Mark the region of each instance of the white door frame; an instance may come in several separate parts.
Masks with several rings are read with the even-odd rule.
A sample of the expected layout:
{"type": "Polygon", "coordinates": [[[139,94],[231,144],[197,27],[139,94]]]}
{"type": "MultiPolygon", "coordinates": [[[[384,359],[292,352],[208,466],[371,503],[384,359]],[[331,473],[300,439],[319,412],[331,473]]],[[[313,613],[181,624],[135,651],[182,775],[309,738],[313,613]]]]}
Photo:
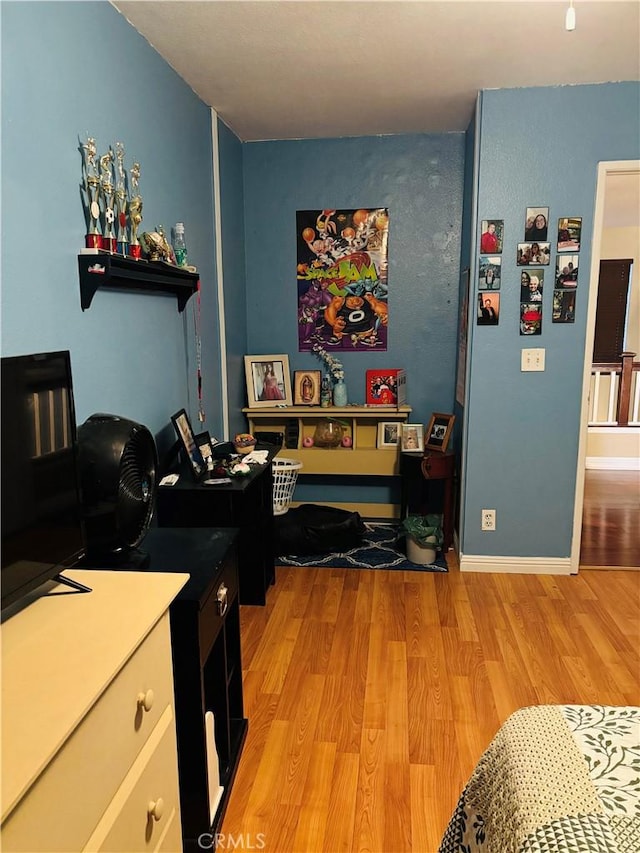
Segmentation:
{"type": "Polygon", "coordinates": [[[591,263],[585,343],[585,351],[580,429],[577,462],[572,548],[570,561],[572,574],[578,573],[582,529],[588,424],[589,395],[595,327],[602,237],[604,222],[606,187],[606,179],[608,175],[640,172],[640,160],[626,160],[624,161],[604,161],[599,163],[598,167],[591,254],[591,263]]]}

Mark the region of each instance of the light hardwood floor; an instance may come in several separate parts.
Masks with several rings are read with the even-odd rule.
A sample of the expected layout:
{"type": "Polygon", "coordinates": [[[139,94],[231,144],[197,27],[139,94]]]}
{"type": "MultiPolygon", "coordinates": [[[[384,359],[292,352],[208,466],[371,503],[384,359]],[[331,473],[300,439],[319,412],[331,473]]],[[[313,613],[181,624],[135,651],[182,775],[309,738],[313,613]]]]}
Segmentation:
{"type": "Polygon", "coordinates": [[[585,475],[585,484],[580,561],[580,566],[606,567],[632,567],[640,570],[640,471],[600,470],[586,470],[585,475]]]}
{"type": "Polygon", "coordinates": [[[464,783],[502,722],[520,706],[557,703],[640,704],[640,574],[629,572],[584,572],[572,577],[461,573],[451,550],[449,574],[349,570],[278,568],[276,585],[269,590],[266,607],[241,607],[245,704],[249,732],[222,831],[272,853],[360,851],[434,853],[464,783]]]}

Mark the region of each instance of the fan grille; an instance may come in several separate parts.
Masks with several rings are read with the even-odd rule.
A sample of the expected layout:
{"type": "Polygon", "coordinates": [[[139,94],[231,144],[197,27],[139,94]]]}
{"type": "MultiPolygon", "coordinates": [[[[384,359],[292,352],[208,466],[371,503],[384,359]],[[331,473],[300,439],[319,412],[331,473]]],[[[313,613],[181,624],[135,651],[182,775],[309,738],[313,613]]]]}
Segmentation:
{"type": "Polygon", "coordinates": [[[146,430],[135,430],[127,443],[122,455],[118,488],[119,528],[121,539],[134,547],[140,543],[148,527],[153,511],[153,497],[155,489],[155,478],[156,474],[154,453],[146,430]]]}

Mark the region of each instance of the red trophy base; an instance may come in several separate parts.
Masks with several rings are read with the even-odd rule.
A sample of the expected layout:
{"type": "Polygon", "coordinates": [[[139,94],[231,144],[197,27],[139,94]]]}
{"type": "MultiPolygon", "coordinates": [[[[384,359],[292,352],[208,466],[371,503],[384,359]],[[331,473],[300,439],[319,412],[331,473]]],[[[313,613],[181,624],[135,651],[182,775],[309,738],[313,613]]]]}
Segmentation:
{"type": "Polygon", "coordinates": [[[141,244],[134,244],[130,246],[129,251],[130,257],[131,257],[137,260],[141,258],[141,244]]]}
{"type": "Polygon", "coordinates": [[[101,235],[97,234],[87,234],[85,237],[85,247],[95,249],[103,249],[103,239],[101,235]]]}
{"type": "Polygon", "coordinates": [[[115,237],[103,237],[102,240],[103,245],[103,249],[111,253],[115,253],[117,246],[117,241],[115,237]]]}

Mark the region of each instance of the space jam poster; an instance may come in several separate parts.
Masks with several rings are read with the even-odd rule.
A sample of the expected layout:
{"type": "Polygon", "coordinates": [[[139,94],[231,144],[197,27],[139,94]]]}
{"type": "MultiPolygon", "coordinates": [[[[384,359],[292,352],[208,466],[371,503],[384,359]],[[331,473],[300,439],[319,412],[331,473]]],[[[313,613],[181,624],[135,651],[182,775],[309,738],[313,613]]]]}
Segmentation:
{"type": "Polygon", "coordinates": [[[360,351],[387,350],[388,310],[388,248],[389,214],[386,208],[374,209],[297,211],[297,307],[299,351],[309,351],[317,343],[329,351],[334,350],[360,351]]]}

